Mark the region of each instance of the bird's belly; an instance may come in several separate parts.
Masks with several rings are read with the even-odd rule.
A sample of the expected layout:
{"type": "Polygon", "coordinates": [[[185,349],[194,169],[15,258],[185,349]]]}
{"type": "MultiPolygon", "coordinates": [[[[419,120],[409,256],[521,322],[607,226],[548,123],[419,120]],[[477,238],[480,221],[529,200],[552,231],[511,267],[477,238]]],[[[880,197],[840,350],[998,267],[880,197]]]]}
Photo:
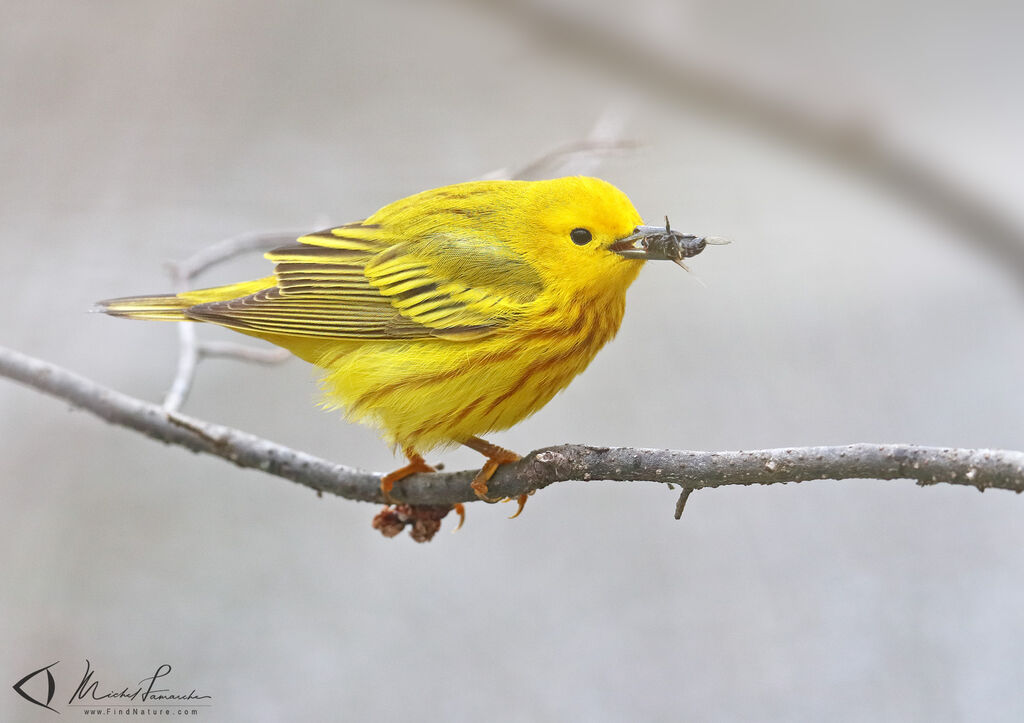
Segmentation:
{"type": "Polygon", "coordinates": [[[507,428],[540,409],[587,366],[600,347],[616,332],[614,327],[607,333],[587,327],[580,333],[497,335],[474,341],[423,340],[339,345],[334,359],[320,364],[329,370],[324,379],[328,407],[343,407],[351,419],[378,427],[391,443],[424,451],[440,444],[461,442],[473,436],[507,428]]]}

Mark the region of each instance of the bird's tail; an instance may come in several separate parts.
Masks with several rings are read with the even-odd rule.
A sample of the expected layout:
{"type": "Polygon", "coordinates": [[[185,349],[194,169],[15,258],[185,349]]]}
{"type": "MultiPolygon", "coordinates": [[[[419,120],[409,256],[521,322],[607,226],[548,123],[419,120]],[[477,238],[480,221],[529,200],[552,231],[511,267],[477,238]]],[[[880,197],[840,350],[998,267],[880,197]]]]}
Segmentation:
{"type": "Polygon", "coordinates": [[[124,297],[100,301],[93,307],[93,311],[102,312],[115,317],[150,320],[177,321],[195,320],[186,312],[193,306],[210,302],[225,301],[251,294],[274,285],[276,280],[273,276],[261,279],[211,288],[186,291],[179,294],[168,294],[124,297]]]}
{"type": "Polygon", "coordinates": [[[190,320],[185,311],[195,303],[172,293],[163,295],[123,297],[101,301],[94,306],[93,311],[102,312],[115,317],[151,320],[180,321],[190,320]]]}

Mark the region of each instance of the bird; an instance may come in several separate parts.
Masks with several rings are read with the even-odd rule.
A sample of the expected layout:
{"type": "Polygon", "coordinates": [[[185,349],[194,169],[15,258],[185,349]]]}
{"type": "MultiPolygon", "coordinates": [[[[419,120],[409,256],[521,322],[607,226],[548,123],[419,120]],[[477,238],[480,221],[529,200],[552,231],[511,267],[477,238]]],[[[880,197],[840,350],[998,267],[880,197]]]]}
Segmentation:
{"type": "Polygon", "coordinates": [[[665,226],[647,226],[625,193],[599,178],[577,176],[536,181],[498,180],[471,181],[425,191],[388,204],[363,220],[307,234],[264,255],[273,265],[273,274],[260,279],[173,294],[122,297],[98,302],[97,309],[115,317],[149,320],[207,322],[271,342],[323,370],[324,407],[343,410],[349,419],[375,427],[386,442],[403,451],[408,463],[381,478],[381,496],[390,503],[395,483],[413,474],[434,471],[422,454],[438,447],[465,445],[486,457],[470,487],[478,498],[492,503],[487,484],[500,465],[520,460],[517,453],[486,441],[481,435],[509,428],[540,409],[587,367],[598,351],[616,335],[624,316],[627,290],[647,260],[681,261],[724,239],[686,235],[665,226]]]}

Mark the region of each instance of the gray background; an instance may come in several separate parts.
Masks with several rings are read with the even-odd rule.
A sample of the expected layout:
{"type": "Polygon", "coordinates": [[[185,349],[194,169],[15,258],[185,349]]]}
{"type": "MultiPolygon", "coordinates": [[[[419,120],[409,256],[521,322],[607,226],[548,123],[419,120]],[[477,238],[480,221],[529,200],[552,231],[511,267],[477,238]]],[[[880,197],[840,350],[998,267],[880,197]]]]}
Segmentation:
{"type": "MultiPolygon", "coordinates": [[[[631,290],[623,330],[573,385],[534,417],[493,440],[522,452],[560,442],[710,449],[879,441],[1024,449],[1022,281],[967,237],[863,179],[608,66],[498,10],[465,3],[80,2],[3,2],[0,29],[0,236],[4,301],[0,342],[144,398],[159,400],[174,371],[176,328],[84,314],[97,298],[170,289],[163,263],[240,232],[352,221],[403,195],[524,163],[560,144],[583,138],[610,107],[626,119],[624,134],[644,147],[605,161],[597,172],[626,191],[647,220],[735,239],[692,263],[705,288],[671,265],[647,268],[631,290]]],[[[672,521],[674,494],[656,484],[566,483],[542,492],[510,523],[508,506],[471,505],[466,528],[426,545],[382,538],[368,526],[375,507],[317,496],[293,484],[155,443],[5,381],[0,384],[1,684],[53,661],[62,707],[89,659],[105,686],[129,685],[169,662],[173,685],[214,695],[203,720],[1019,720],[1024,718],[1024,501],[1008,493],[870,481],[724,489],[693,494],[682,522],[672,521]]],[[[863,122],[1024,224],[1020,3],[737,3],[641,1],[627,12],[581,2],[558,7],[667,58],[723,72],[831,118],[863,122]]],[[[315,374],[297,359],[273,369],[217,360],[204,363],[185,411],[363,468],[390,470],[397,462],[372,433],[315,408],[315,374]]],[[[236,261],[202,279],[212,284],[265,274],[259,256],[236,261]]],[[[0,697],[3,720],[53,720],[7,689],[0,697]]],[[[430,454],[455,469],[479,464],[473,452],[430,454]]],[[[232,338],[204,327],[203,338],[232,338]]]]}

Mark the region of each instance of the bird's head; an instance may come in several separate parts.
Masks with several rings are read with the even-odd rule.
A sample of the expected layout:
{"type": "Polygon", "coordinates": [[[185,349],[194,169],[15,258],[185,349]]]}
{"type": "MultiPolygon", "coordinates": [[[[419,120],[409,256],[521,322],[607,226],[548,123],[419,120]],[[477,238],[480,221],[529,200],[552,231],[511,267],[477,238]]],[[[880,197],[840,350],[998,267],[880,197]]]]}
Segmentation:
{"type": "Polygon", "coordinates": [[[529,184],[529,202],[523,205],[525,212],[518,220],[525,232],[513,236],[513,242],[548,281],[573,291],[601,288],[623,292],[635,278],[645,260],[672,260],[686,268],[681,259],[698,254],[709,243],[722,243],[720,239],[690,236],[671,230],[667,222],[665,226],[647,226],[627,196],[616,187],[600,179],[585,177],[568,177],[529,184]]]}

